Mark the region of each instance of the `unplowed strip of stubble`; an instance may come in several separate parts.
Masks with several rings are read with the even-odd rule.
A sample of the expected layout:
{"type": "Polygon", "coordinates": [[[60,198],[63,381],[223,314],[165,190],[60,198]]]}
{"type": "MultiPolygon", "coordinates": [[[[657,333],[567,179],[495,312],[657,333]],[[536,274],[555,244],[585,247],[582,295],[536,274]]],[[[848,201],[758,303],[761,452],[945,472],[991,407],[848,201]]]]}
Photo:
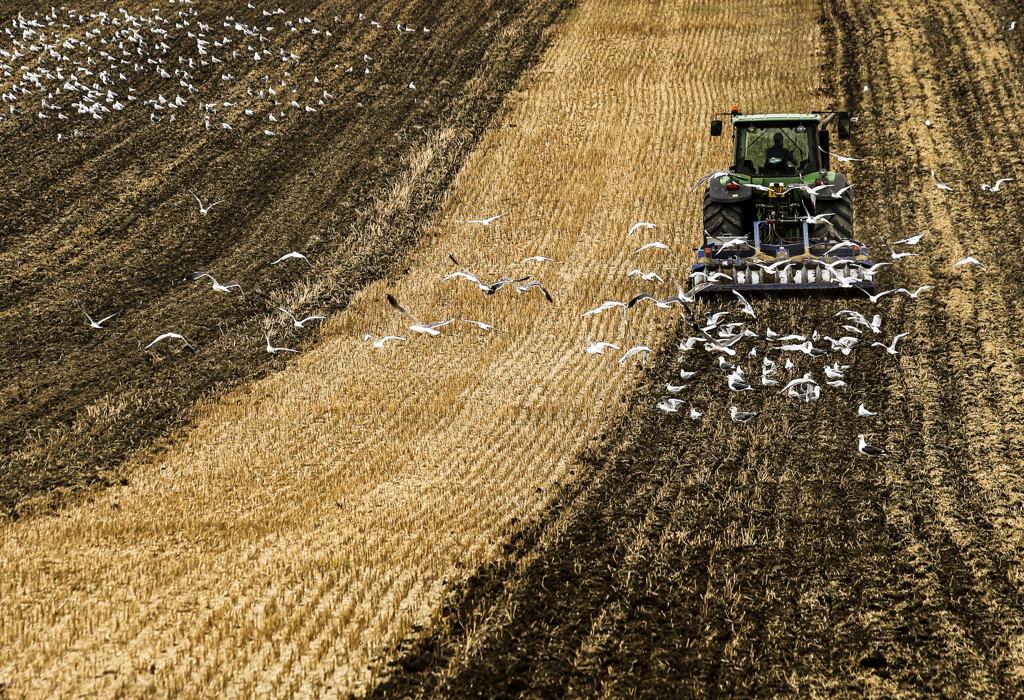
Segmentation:
{"type": "MultiPolygon", "coordinates": [[[[5,527],[0,553],[5,562],[0,619],[1,674],[30,696],[82,693],[175,696],[330,695],[365,684],[381,672],[385,654],[434,618],[448,584],[463,570],[494,560],[501,544],[573,477],[574,456],[621,414],[639,374],[639,362],[583,353],[586,338],[658,348],[675,317],[644,309],[631,314],[627,325],[618,309],[581,319],[583,311],[646,289],[661,294],[675,289],[624,277],[634,266],[684,281],[687,257],[700,231],[699,198],[686,194],[697,177],[728,159],[725,142],[712,149],[706,134],[708,119],[740,96],[749,110],[786,111],[814,108],[816,31],[813,2],[613,3],[580,2],[536,72],[523,82],[455,183],[438,217],[429,223],[406,278],[366,288],[346,311],[330,320],[324,344],[296,359],[286,370],[201,408],[191,428],[151,458],[132,465],[132,485],[111,490],[57,518],[38,518],[5,527]],[[449,252],[483,279],[532,275],[552,291],[556,304],[507,288],[489,298],[464,281],[439,281],[452,270],[449,252]],[[458,320],[433,338],[416,337],[383,300],[388,292],[425,321],[454,317],[490,322],[507,333],[485,333],[458,320]],[[363,333],[404,335],[410,342],[375,350],[362,342],[363,333]],[[626,239],[628,226],[644,219],[659,225],[626,239]],[[489,227],[458,222],[510,211],[489,227]],[[659,250],[632,251],[656,239],[668,244],[677,258],[659,250]],[[546,255],[558,263],[517,263],[531,255],[546,255]]],[[[391,197],[409,196],[398,182],[391,197]]]]}

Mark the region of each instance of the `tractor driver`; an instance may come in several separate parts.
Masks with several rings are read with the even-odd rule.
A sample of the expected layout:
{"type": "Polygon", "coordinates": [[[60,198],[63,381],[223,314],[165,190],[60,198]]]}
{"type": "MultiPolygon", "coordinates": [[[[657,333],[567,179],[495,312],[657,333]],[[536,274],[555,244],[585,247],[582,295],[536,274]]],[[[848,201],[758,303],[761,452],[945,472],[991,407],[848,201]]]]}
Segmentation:
{"type": "Polygon", "coordinates": [[[776,169],[784,167],[788,163],[798,167],[798,165],[791,151],[783,146],[783,134],[777,131],[773,137],[774,145],[766,149],[766,168],[776,169]]]}

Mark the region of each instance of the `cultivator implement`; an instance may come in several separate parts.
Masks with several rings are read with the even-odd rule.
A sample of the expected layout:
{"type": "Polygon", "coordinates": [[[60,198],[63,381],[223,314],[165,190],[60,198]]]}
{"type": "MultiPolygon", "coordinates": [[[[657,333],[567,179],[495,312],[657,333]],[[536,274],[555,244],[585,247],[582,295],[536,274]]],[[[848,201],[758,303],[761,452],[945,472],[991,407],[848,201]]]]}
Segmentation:
{"type": "Polygon", "coordinates": [[[858,287],[867,290],[874,290],[871,269],[873,263],[864,244],[851,240],[811,239],[809,224],[803,222],[755,222],[753,240],[738,238],[722,241],[707,239],[702,247],[696,250],[697,260],[690,271],[691,288],[695,294],[711,294],[722,291],[761,291],[838,289],[858,287]],[[761,242],[762,225],[772,225],[776,223],[802,224],[803,241],[767,243],[761,242]]]}

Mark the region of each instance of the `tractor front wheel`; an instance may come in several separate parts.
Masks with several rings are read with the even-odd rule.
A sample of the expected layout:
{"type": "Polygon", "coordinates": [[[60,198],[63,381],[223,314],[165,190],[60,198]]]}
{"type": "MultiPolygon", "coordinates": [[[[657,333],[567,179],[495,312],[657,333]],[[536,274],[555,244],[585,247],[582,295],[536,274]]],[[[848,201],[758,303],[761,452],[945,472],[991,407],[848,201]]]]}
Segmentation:
{"type": "MultiPolygon", "coordinates": [[[[835,234],[842,239],[853,239],[853,203],[852,194],[848,189],[840,199],[824,200],[819,200],[815,207],[815,215],[832,214],[828,218],[835,230],[835,234]]],[[[826,224],[816,224],[813,232],[814,238],[832,238],[832,232],[826,224]]]]}
{"type": "Polygon", "coordinates": [[[725,239],[730,239],[743,236],[743,214],[740,206],[732,203],[724,203],[713,201],[710,196],[710,191],[706,190],[704,194],[703,207],[703,223],[706,235],[720,240],[725,239]]]}

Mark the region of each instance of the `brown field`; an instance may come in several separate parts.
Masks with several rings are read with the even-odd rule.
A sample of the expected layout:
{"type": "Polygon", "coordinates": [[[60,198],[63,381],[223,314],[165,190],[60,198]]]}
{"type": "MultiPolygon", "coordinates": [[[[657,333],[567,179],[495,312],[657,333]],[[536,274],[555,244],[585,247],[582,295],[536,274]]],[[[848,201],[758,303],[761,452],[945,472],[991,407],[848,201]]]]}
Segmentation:
{"type": "MultiPolygon", "coordinates": [[[[423,65],[438,75],[463,60],[442,105],[417,76],[425,106],[400,95],[353,119],[367,135],[354,158],[341,134],[299,121],[286,144],[217,143],[225,191],[262,190],[252,221],[234,239],[230,212],[188,262],[250,275],[254,305],[181,283],[181,252],[209,226],[180,195],[209,156],[145,135],[148,120],[123,134],[98,135],[43,186],[28,148],[50,132],[17,133],[26,151],[5,161],[14,203],[0,255],[13,283],[0,289],[5,365],[5,501],[23,517],[0,524],[0,696],[317,697],[367,692],[384,697],[595,697],[738,696],[1013,697],[1024,682],[1021,591],[1022,495],[1019,423],[1019,225],[1024,201],[1012,184],[992,195],[977,184],[1015,175],[1024,154],[1014,127],[1024,41],[1000,28],[1013,18],[1010,5],[907,0],[659,4],[583,1],[562,19],[538,65],[513,84],[557,10],[526,4],[469,9],[431,4],[432,42],[449,42],[423,65]],[[678,379],[677,343],[690,333],[675,314],[648,308],[580,317],[603,301],[672,287],[625,278],[634,267],[681,279],[700,230],[699,196],[687,194],[692,181],[727,160],[727,143],[706,137],[709,115],[737,101],[748,111],[808,111],[842,98],[860,103],[854,140],[841,148],[866,160],[846,169],[857,186],[857,235],[882,257],[880,241],[926,232],[919,254],[879,276],[881,287],[934,285],[922,296],[756,298],[759,358],[737,358],[756,377],[767,331],[833,334],[843,307],[885,316],[883,340],[908,331],[897,358],[867,346],[822,360],[797,355],[789,378],[838,360],[849,365],[848,386],[804,404],[767,390],[731,395],[711,353],[691,350],[682,365],[700,372],[682,398],[705,414],[701,423],[655,410],[664,382],[678,379]],[[70,331],[76,298],[146,246],[162,248],[150,273],[165,280],[104,335],[70,331]],[[532,274],[556,301],[507,289],[489,298],[452,273],[449,252],[484,279],[532,274]],[[197,353],[135,350],[173,318],[225,318],[192,331],[197,353]],[[382,299],[388,292],[426,321],[452,317],[490,322],[507,333],[487,333],[456,320],[437,337],[414,336],[382,299]],[[127,168],[119,185],[102,180],[122,139],[154,174],[140,189],[127,168]],[[586,338],[653,348],[651,367],[584,352],[586,338]],[[267,268],[274,256],[305,244],[324,255],[293,280],[267,268]],[[331,313],[318,336],[287,333],[277,306],[331,313]],[[109,483],[59,508],[42,491],[94,481],[105,466],[109,483]],[[266,374],[263,332],[303,353],[266,374]],[[894,455],[871,461],[855,453],[859,431],[894,455]],[[375,350],[361,341],[364,333],[404,335],[410,341],[375,350]],[[728,422],[729,405],[761,413],[748,427],[728,422]],[[181,164],[161,171],[148,160],[175,147],[181,164]],[[18,305],[43,321],[18,338],[18,305]],[[982,259],[989,271],[948,266],[969,253],[982,259]],[[44,256],[63,244],[71,256],[48,270],[44,256]],[[262,178],[279,159],[292,168],[276,183],[262,178]],[[678,256],[633,250],[660,239],[678,256]],[[476,31],[441,37],[464,21],[475,11],[476,31]],[[509,211],[488,228],[459,222],[509,211]],[[659,226],[626,238],[630,224],[644,219],[659,226]],[[383,154],[379,133],[407,134],[383,154]],[[874,420],[855,417],[861,400],[880,413],[874,420]],[[187,427],[150,449],[153,438],[187,422],[187,427]],[[956,192],[934,189],[933,167],[956,192]],[[125,370],[105,370],[100,347],[125,370]],[[341,164],[374,176],[338,176],[341,164]],[[317,155],[309,168],[289,148],[317,155]],[[543,254],[559,263],[518,263],[543,254]]],[[[300,9],[322,20],[358,10],[325,5],[300,9]]],[[[413,22],[411,6],[373,8],[382,16],[413,22]]],[[[114,279],[110,302],[126,303],[135,288],[114,279]]],[[[695,306],[695,314],[737,308],[729,299],[695,306]]],[[[379,38],[350,36],[346,56],[379,38]]]]}

